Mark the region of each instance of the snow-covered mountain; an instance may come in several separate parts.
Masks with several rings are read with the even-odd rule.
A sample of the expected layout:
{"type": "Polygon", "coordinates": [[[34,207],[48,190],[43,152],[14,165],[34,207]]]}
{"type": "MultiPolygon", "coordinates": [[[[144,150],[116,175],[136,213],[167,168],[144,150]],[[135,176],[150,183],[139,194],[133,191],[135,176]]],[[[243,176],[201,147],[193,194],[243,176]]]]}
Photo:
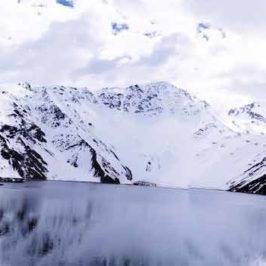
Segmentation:
{"type": "Polygon", "coordinates": [[[75,180],[130,184],[153,184],[172,187],[200,187],[226,189],[258,193],[264,193],[265,185],[263,178],[265,171],[266,138],[264,134],[239,130],[228,120],[220,118],[207,103],[196,98],[185,91],[165,82],[159,82],[141,86],[136,85],[125,88],[105,88],[97,91],[86,88],[76,88],[59,86],[53,87],[31,87],[28,83],[15,86],[5,86],[0,88],[0,178],[14,177],[27,179],[58,180],[75,180]],[[248,189],[251,183],[253,189],[248,189]]]}

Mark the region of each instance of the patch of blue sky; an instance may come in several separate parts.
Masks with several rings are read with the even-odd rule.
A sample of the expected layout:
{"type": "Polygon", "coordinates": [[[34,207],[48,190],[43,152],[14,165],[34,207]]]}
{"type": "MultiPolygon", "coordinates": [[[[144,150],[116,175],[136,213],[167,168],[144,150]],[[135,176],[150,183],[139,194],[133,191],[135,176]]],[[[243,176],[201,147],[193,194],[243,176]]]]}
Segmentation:
{"type": "Polygon", "coordinates": [[[129,25],[125,23],[120,23],[114,22],[110,25],[112,26],[112,30],[114,34],[117,34],[123,31],[129,30],[129,25]]]}
{"type": "Polygon", "coordinates": [[[57,3],[65,6],[68,7],[74,8],[74,5],[73,0],[56,0],[57,3]]]}

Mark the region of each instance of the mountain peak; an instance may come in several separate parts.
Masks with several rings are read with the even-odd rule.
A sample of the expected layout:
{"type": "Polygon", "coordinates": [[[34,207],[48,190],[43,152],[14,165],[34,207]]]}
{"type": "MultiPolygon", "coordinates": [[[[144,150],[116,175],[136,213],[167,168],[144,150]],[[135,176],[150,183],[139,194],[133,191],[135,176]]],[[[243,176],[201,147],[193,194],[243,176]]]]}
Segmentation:
{"type": "Polygon", "coordinates": [[[168,82],[161,81],[140,85],[136,84],[125,88],[104,88],[98,92],[98,97],[104,105],[117,110],[147,115],[151,115],[172,113],[172,114],[176,113],[190,115],[199,113],[207,107],[206,103],[189,94],[186,90],[180,89],[168,82]]]}

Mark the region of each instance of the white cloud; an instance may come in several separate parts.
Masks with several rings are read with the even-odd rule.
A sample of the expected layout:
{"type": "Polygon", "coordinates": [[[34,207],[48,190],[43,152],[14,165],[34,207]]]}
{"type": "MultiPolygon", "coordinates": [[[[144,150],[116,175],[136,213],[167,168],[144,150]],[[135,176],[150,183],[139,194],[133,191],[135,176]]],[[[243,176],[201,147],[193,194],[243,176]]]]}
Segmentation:
{"type": "Polygon", "coordinates": [[[131,84],[160,80],[165,80],[175,83],[220,106],[225,106],[222,101],[227,100],[227,106],[254,98],[266,98],[264,90],[266,63],[266,54],[265,49],[266,39],[263,35],[265,20],[262,10],[266,5],[263,1],[232,1],[197,0],[184,1],[168,0],[162,1],[146,0],[128,1],[122,0],[76,0],[74,9],[59,5],[53,0],[22,0],[19,5],[16,0],[5,0],[0,12],[0,82],[14,82],[27,81],[37,84],[62,84],[94,87],[111,86],[123,86],[131,84]],[[112,22],[127,24],[129,28],[114,35],[112,29],[112,22]],[[206,30],[207,38],[197,32],[197,25],[201,22],[208,22],[211,28],[206,30]],[[230,92],[230,101],[227,99],[230,92]]]}
{"type": "Polygon", "coordinates": [[[233,28],[233,29],[243,33],[243,31],[255,31],[265,29],[266,25],[266,18],[265,14],[266,6],[266,2],[263,0],[225,0],[221,1],[213,0],[184,0],[184,5],[187,11],[192,13],[199,18],[206,20],[210,20],[223,26],[229,28],[233,28]]]}

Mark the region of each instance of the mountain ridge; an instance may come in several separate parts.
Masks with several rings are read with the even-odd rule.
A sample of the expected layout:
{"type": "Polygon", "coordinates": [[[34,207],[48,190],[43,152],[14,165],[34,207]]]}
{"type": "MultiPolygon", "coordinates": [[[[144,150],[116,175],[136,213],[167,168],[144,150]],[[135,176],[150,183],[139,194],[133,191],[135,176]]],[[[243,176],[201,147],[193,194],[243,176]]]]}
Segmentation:
{"type": "Polygon", "coordinates": [[[167,82],[155,82],[144,85],[135,85],[124,88],[105,88],[95,91],[89,89],[59,86],[41,87],[34,87],[26,83],[0,89],[0,101],[2,108],[0,115],[0,177],[15,177],[31,180],[68,180],[131,184],[153,184],[170,187],[202,187],[238,191],[244,179],[246,185],[257,180],[260,188],[244,192],[263,193],[261,181],[264,174],[264,168],[252,175],[247,171],[262,161],[266,153],[265,136],[238,131],[217,117],[209,104],[167,82]]]}

